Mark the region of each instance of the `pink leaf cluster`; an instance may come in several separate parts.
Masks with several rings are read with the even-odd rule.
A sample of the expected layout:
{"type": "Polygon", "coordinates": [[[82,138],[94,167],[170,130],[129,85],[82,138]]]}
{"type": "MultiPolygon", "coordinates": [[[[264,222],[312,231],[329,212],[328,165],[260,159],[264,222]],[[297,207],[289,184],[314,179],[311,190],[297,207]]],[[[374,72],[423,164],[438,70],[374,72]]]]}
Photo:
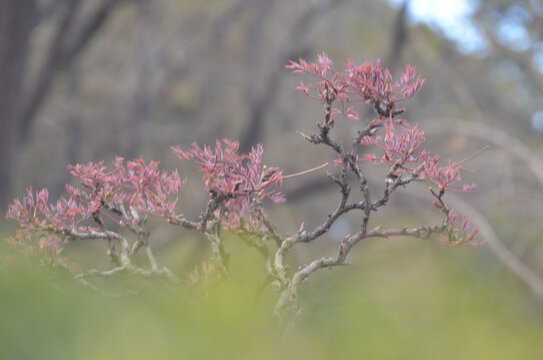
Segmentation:
{"type": "Polygon", "coordinates": [[[379,59],[375,63],[367,62],[361,65],[355,65],[353,61],[349,60],[344,72],[334,70],[332,62],[325,53],[318,55],[317,63],[308,63],[300,58],[298,62],[292,61],[285,67],[296,73],[303,73],[313,75],[320,79],[319,83],[306,85],[302,81],[296,89],[309,97],[320,100],[323,104],[326,100],[326,86],[331,89],[336,99],[340,100],[342,106],[333,113],[338,112],[353,120],[359,120],[358,114],[353,107],[345,108],[345,104],[350,103],[363,102],[375,104],[385,113],[393,112],[397,103],[411,98],[420,88],[425,81],[416,75],[416,67],[407,64],[405,71],[401,76],[399,81],[394,81],[390,72],[387,68],[382,68],[379,59]]]}
{"type": "Polygon", "coordinates": [[[424,132],[418,129],[418,125],[412,127],[402,120],[395,121],[389,120],[385,122],[385,135],[383,139],[380,135],[369,136],[365,136],[360,143],[367,146],[375,146],[383,151],[383,155],[379,157],[374,154],[366,154],[365,159],[379,165],[386,164],[396,164],[401,170],[407,170],[404,166],[411,163],[418,164],[422,162],[429,156],[425,149],[418,151],[420,147],[425,141],[424,132]],[[401,125],[399,132],[394,125],[394,122],[401,125]]]}
{"type": "Polygon", "coordinates": [[[431,156],[426,149],[419,149],[424,142],[424,132],[418,129],[418,125],[411,126],[404,120],[393,120],[393,113],[396,103],[411,98],[420,88],[425,81],[416,75],[416,68],[410,65],[406,66],[405,72],[401,74],[399,81],[394,81],[388,69],[381,67],[379,59],[376,63],[367,62],[358,66],[350,59],[345,70],[340,72],[334,70],[332,62],[325,53],[319,55],[316,63],[309,63],[302,59],[297,62],[291,61],[286,67],[296,73],[304,73],[312,75],[320,79],[319,83],[306,86],[302,83],[297,89],[303,93],[322,102],[326,102],[326,87],[331,88],[335,99],[339,99],[342,104],[342,110],[335,109],[332,114],[340,112],[348,118],[357,118],[353,107],[344,108],[344,103],[364,101],[368,103],[379,104],[379,109],[388,115],[380,114],[380,118],[372,122],[375,127],[383,125],[385,129],[385,137],[376,134],[368,135],[361,139],[361,144],[375,146],[383,150],[383,155],[367,154],[364,158],[376,164],[394,164],[400,172],[411,173],[410,169],[404,167],[411,163],[416,165],[423,164],[422,175],[437,185],[439,190],[449,190],[467,192],[475,189],[475,184],[469,185],[464,185],[462,189],[454,189],[453,186],[460,181],[460,165],[451,162],[445,167],[438,167],[439,156],[431,156]]]}
{"type": "Polygon", "coordinates": [[[102,162],[83,165],[69,166],[70,173],[79,179],[86,189],[82,191],[68,185],[67,190],[71,197],[87,204],[99,203],[95,206],[105,206],[109,209],[117,209],[121,204],[125,203],[145,213],[167,217],[173,216],[175,206],[177,202],[182,188],[186,180],[181,180],[177,171],[170,173],[158,169],[159,162],[153,161],[146,165],[142,158],[125,162],[123,158],[117,157],[113,163],[114,169],[107,171],[102,162]]]}
{"type": "MultiPolygon", "coordinates": [[[[461,181],[460,164],[449,161],[447,166],[439,166],[440,157],[429,153],[423,146],[425,140],[423,131],[418,129],[418,125],[412,126],[405,121],[393,118],[404,110],[396,110],[396,103],[412,98],[425,82],[416,73],[416,68],[408,64],[399,81],[394,81],[388,68],[382,68],[379,59],[376,63],[367,62],[361,65],[356,65],[350,59],[342,72],[334,70],[333,63],[323,52],[313,64],[301,59],[297,62],[291,61],[286,67],[295,73],[308,74],[319,79],[316,83],[308,85],[301,83],[296,90],[329,106],[337,99],[341,104],[340,108],[332,108],[330,123],[334,123],[333,115],[341,114],[350,119],[359,120],[358,115],[353,106],[346,108],[345,103],[365,102],[373,105],[379,115],[378,119],[372,121],[367,127],[363,136],[360,140],[360,145],[377,147],[382,151],[383,155],[366,154],[363,159],[378,165],[389,165],[391,170],[390,175],[394,175],[391,179],[397,178],[403,174],[411,176],[415,179],[427,179],[437,185],[438,193],[432,192],[439,206],[448,216],[448,223],[452,228],[456,219],[454,210],[449,210],[440,199],[446,191],[468,192],[476,188],[475,184],[463,185],[461,189],[453,187],[461,181]],[[384,136],[378,135],[377,131],[379,127],[384,127],[384,136]]],[[[468,232],[465,217],[462,229],[461,243],[472,241],[478,231],[468,232]]],[[[336,165],[342,164],[342,159],[337,159],[336,165]]],[[[359,154],[354,154],[357,162],[359,154]]]]}
{"type": "Polygon", "coordinates": [[[468,185],[464,184],[461,190],[453,187],[462,180],[460,174],[461,166],[454,162],[449,161],[448,165],[442,167],[438,166],[440,158],[438,154],[433,156],[424,148],[421,148],[425,140],[424,135],[424,131],[418,129],[418,125],[410,126],[405,120],[394,120],[390,119],[384,121],[385,135],[383,139],[380,135],[365,136],[360,143],[367,146],[375,146],[383,151],[383,155],[379,157],[374,154],[369,154],[365,155],[365,160],[369,160],[378,165],[386,164],[395,165],[398,170],[403,173],[410,174],[413,170],[406,167],[407,164],[422,165],[422,167],[420,175],[437,185],[438,191],[446,191],[469,192],[476,188],[475,184],[468,185]],[[394,126],[395,123],[401,126],[394,126]]]}
{"type": "Polygon", "coordinates": [[[472,183],[471,185],[465,184],[463,185],[462,189],[453,188],[454,185],[461,181],[461,177],[460,172],[461,166],[455,162],[449,161],[448,166],[438,167],[438,163],[440,158],[438,154],[432,157],[428,156],[424,164],[423,175],[428,179],[437,185],[439,191],[470,192],[476,188],[476,184],[472,183]]]}
{"type": "MultiPolygon", "coordinates": [[[[47,188],[35,193],[30,188],[21,200],[17,199],[9,206],[7,217],[17,221],[24,227],[36,229],[52,228],[61,229],[67,228],[85,231],[90,228],[85,225],[85,221],[102,214],[104,209],[120,213],[120,207],[125,203],[145,213],[167,217],[173,216],[175,206],[184,182],[179,177],[177,170],[169,174],[158,170],[158,162],[151,161],[147,166],[141,158],[127,162],[125,167],[123,158],[117,157],[112,170],[108,171],[102,162],[83,164],[68,167],[71,174],[81,180],[82,188],[66,185],[68,197],[62,197],[54,204],[48,204],[48,193],[47,188]]],[[[123,226],[123,221],[111,219],[123,226]]]]}
{"type": "Polygon", "coordinates": [[[38,242],[36,242],[32,232],[27,229],[18,229],[13,237],[5,239],[7,243],[22,253],[29,257],[46,255],[51,258],[59,256],[67,242],[66,238],[52,233],[41,233],[38,242]]]}
{"type": "Polygon", "coordinates": [[[214,149],[208,146],[201,147],[194,142],[188,151],[181,150],[178,146],[172,147],[172,151],[181,159],[195,163],[203,174],[203,179],[206,191],[213,196],[218,196],[227,199],[225,206],[227,211],[224,223],[232,228],[238,226],[240,218],[251,213],[254,205],[264,198],[268,198],[275,202],[285,202],[284,195],[278,189],[282,183],[282,172],[279,168],[262,166],[261,162],[263,150],[260,144],[253,148],[249,154],[238,154],[239,142],[224,139],[221,143],[218,139],[214,149]]]}
{"type": "Polygon", "coordinates": [[[452,208],[448,215],[446,220],[447,234],[443,234],[437,239],[441,242],[449,246],[457,247],[463,245],[468,245],[474,247],[481,247],[486,242],[482,241],[474,241],[479,231],[479,227],[474,227],[472,228],[468,218],[465,216],[462,217],[462,224],[461,228],[457,230],[455,227],[455,225],[458,215],[452,208]]]}

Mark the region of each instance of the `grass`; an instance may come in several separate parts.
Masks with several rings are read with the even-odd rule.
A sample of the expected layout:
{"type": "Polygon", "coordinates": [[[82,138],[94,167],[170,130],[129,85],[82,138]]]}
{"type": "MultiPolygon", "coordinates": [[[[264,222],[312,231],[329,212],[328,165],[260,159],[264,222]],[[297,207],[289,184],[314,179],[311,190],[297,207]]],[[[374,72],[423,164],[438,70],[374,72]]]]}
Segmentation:
{"type": "MultiPolygon", "coordinates": [[[[359,247],[351,259],[353,266],[319,272],[305,284],[301,295],[304,305],[304,316],[299,328],[291,336],[283,338],[271,315],[275,293],[266,290],[262,304],[254,305],[253,285],[259,274],[255,269],[257,263],[249,253],[243,254],[251,260],[233,264],[240,278],[240,284],[225,284],[210,290],[205,301],[197,300],[182,288],[166,289],[158,284],[122,278],[106,284],[111,288],[127,286],[139,290],[137,295],[111,298],[96,295],[57,273],[23,261],[6,261],[8,255],[2,255],[0,275],[0,345],[4,359],[278,359],[320,359],[343,358],[394,359],[534,359],[543,357],[543,313],[541,306],[521,284],[504,270],[485,271],[485,263],[490,261],[485,249],[449,249],[439,245],[415,241],[376,240],[359,247]]],[[[169,261],[175,258],[175,250],[168,254],[169,261]]],[[[10,250],[3,246],[2,253],[10,255],[10,250]]]]}

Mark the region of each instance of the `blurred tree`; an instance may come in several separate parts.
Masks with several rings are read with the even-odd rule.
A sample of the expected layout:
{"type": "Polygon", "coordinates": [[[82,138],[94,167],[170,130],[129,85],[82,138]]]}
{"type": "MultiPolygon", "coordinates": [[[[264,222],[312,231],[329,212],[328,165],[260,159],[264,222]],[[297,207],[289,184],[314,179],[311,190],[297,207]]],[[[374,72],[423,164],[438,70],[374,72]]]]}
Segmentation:
{"type": "MultiPolygon", "coordinates": [[[[117,13],[86,55],[63,69],[72,68],[61,86],[50,86],[56,74],[49,79],[48,106],[38,106],[39,118],[31,132],[22,130],[22,115],[8,115],[18,102],[19,114],[32,98],[30,90],[36,85],[57,31],[71,4],[79,11],[63,41],[71,45],[82,25],[104,4],[118,1],[85,2],[86,13],[81,2],[62,0],[0,0],[0,70],[1,147],[3,177],[10,175],[13,158],[19,154],[7,142],[30,136],[19,161],[21,184],[58,184],[59,193],[67,178],[57,176],[66,163],[94,160],[114,155],[162,157],[169,144],[208,143],[221,136],[239,139],[245,150],[259,140],[275,150],[266,154],[269,162],[282,166],[286,157],[294,165],[285,171],[293,172],[303,168],[301,159],[316,159],[318,154],[306,153],[296,136],[289,137],[293,129],[304,131],[318,114],[293,94],[291,82],[282,68],[287,59],[314,58],[317,52],[326,51],[340,64],[349,56],[359,61],[383,58],[383,62],[397,74],[401,63],[416,64],[423,75],[430,79],[408,110],[409,117],[442,136],[434,146],[455,156],[468,152],[475,152],[490,142],[493,148],[469,163],[480,171],[472,176],[481,188],[470,199],[508,246],[539,273],[543,273],[542,247],[536,245],[537,231],[520,238],[510,230],[516,226],[520,229],[540,211],[543,194],[530,175],[510,152],[511,142],[499,146],[489,140],[491,132],[460,131],[475,123],[502,131],[519,139],[537,155],[541,135],[534,131],[529,119],[541,108],[543,52],[540,27],[542,14],[539,0],[474,0],[470,21],[485,37],[487,47],[474,55],[461,51],[433,26],[422,23],[411,27],[409,2],[394,1],[397,12],[393,11],[388,0],[361,1],[305,0],[208,0],[204,2],[181,0],[158,0],[141,2],[141,6],[127,6],[117,13]],[[59,142],[49,140],[60,131],[59,142]],[[21,121],[6,123],[11,116],[21,121]],[[30,59],[29,64],[15,59],[30,59]],[[79,132],[80,139],[71,135],[79,132]]],[[[299,206],[314,193],[330,187],[331,182],[308,178],[285,183],[290,203],[299,206]]],[[[326,203],[323,197],[323,206],[311,204],[316,219],[326,203]]],[[[184,204],[189,212],[191,203],[203,199],[184,197],[184,204]]],[[[369,110],[363,121],[369,121],[375,114],[369,110]]]]}
{"type": "Polygon", "coordinates": [[[0,3],[0,82],[2,86],[0,93],[0,207],[5,208],[12,194],[14,176],[20,146],[28,137],[37,113],[47,98],[51,86],[56,76],[73,62],[91,42],[107,21],[114,10],[123,0],[105,0],[91,4],[78,0],[5,0],[0,3]],[[52,28],[52,36],[46,44],[33,44],[33,34],[48,28],[52,28]],[[36,58],[41,61],[35,63],[36,58]]]}

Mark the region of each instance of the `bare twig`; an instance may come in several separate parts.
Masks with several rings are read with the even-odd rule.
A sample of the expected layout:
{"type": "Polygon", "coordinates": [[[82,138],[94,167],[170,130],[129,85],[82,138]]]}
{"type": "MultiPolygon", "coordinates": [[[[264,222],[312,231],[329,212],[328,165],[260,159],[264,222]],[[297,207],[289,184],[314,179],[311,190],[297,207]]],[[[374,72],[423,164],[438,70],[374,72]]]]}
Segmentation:
{"type": "Polygon", "coordinates": [[[308,174],[309,173],[325,168],[327,165],[328,167],[328,163],[324,163],[316,167],[303,171],[298,172],[293,174],[285,175],[281,178],[283,179],[287,179],[296,177],[308,174]]]}
{"type": "Polygon", "coordinates": [[[543,188],[543,160],[521,141],[510,134],[490,126],[480,123],[474,123],[466,121],[450,121],[450,119],[441,119],[435,121],[441,126],[428,127],[427,132],[434,133],[457,133],[469,136],[473,136],[481,139],[484,141],[488,141],[510,153],[526,165],[535,176],[540,186],[543,188]],[[454,123],[454,126],[446,125],[454,123]]]}

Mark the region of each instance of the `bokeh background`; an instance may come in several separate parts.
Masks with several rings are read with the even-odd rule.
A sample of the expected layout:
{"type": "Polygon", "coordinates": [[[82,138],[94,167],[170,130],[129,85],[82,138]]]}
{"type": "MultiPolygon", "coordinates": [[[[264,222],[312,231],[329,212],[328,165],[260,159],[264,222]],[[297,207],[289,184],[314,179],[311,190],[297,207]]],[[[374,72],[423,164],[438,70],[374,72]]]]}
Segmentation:
{"type": "MultiPolygon", "coordinates": [[[[336,357],[418,359],[455,358],[534,359],[543,357],[543,260],[541,216],[543,209],[543,4],[540,0],[287,0],[1,0],[0,9],[0,210],[5,211],[10,200],[29,186],[49,188],[52,200],[61,195],[69,177],[66,164],[115,159],[115,155],[160,160],[163,168],[178,169],[189,181],[181,196],[181,212],[195,218],[206,202],[195,168],[179,162],[169,151],[170,145],[208,144],[225,137],[239,140],[244,151],[262,142],[265,163],[283,168],[286,175],[334,160],[333,153],[306,143],[295,131],[311,132],[322,116],[322,107],[293,90],[301,79],[283,68],[290,58],[313,60],[324,50],[339,68],[351,58],[358,63],[379,59],[398,76],[406,64],[413,64],[427,81],[420,92],[406,104],[405,118],[425,129],[429,149],[458,162],[488,145],[488,149],[466,163],[465,181],[479,184],[475,192],[447,197],[451,204],[478,224],[488,244],[481,248],[451,249],[435,242],[406,239],[373,239],[358,245],[350,255],[351,266],[317,273],[302,287],[303,317],[298,331],[283,339],[270,314],[276,294],[269,289],[258,306],[248,299],[262,268],[256,254],[231,241],[227,246],[238,258],[235,268],[245,285],[223,286],[204,294],[204,306],[180,289],[166,290],[158,284],[141,283],[135,279],[116,279],[100,286],[135,290],[131,295],[116,298],[97,296],[31,261],[22,262],[8,245],[0,244],[0,343],[5,359],[214,358],[263,359],[279,357],[326,359],[336,357]]],[[[322,171],[284,182],[288,203],[269,207],[270,215],[283,234],[295,232],[303,221],[309,229],[323,220],[337,200],[337,192],[322,171]]],[[[210,252],[203,240],[151,223],[157,256],[181,276],[197,268],[210,252]]],[[[397,227],[440,221],[425,185],[417,184],[394,194],[389,206],[371,221],[397,227]]],[[[316,243],[294,249],[293,265],[336,251],[337,241],[357,225],[357,218],[347,218],[316,243]]],[[[103,244],[73,243],[65,252],[83,266],[107,266],[103,244]]],[[[337,137],[346,140],[361,124],[345,120],[334,128],[337,137]]],[[[15,225],[2,221],[0,235],[4,238],[12,235],[15,225]]],[[[382,186],[383,171],[370,173],[371,186],[382,186]]],[[[360,105],[362,123],[373,118],[372,110],[360,105]]]]}

